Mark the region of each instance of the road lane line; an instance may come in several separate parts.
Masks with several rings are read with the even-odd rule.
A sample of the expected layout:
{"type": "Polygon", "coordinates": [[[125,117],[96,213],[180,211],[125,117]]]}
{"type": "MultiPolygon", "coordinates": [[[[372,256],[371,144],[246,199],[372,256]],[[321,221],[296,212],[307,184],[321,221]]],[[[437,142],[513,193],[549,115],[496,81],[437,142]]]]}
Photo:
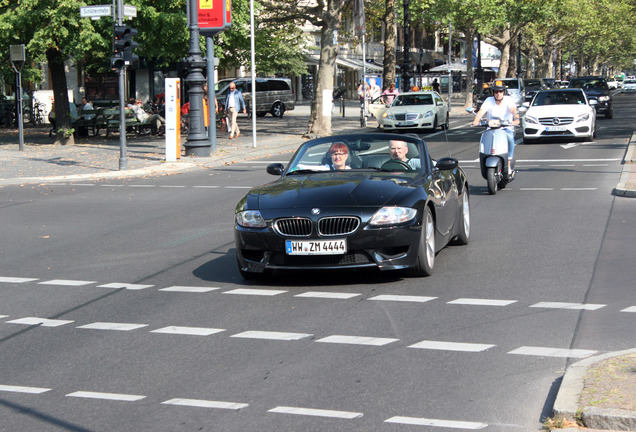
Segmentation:
{"type": "Polygon", "coordinates": [[[245,408],[249,406],[249,404],[245,403],[228,402],[220,401],[202,400],[194,399],[175,398],[160,403],[162,404],[195,407],[207,408],[220,409],[239,410],[245,408]]]}
{"type": "Polygon", "coordinates": [[[436,341],[427,340],[408,346],[408,348],[412,348],[436,350],[470,352],[482,352],[497,345],[487,344],[463,343],[436,341]]]}
{"type": "Polygon", "coordinates": [[[171,286],[165,288],[159,289],[159,291],[174,292],[182,292],[199,293],[203,293],[221,289],[218,287],[213,287],[191,286],[171,286]]]}
{"type": "Polygon", "coordinates": [[[280,340],[289,341],[298,340],[306,338],[313,336],[312,334],[298,333],[277,332],[267,331],[248,331],[232,335],[229,337],[242,338],[256,339],[275,340],[280,340]]]}
{"type": "Polygon", "coordinates": [[[30,282],[38,280],[37,278],[26,278],[6,277],[0,277],[0,283],[21,283],[30,282]]]}
{"type": "Polygon", "coordinates": [[[267,412],[276,413],[299,415],[312,416],[347,419],[353,419],[362,417],[364,413],[354,412],[330,410],[295,407],[283,406],[279,406],[269,410],[267,412]]]}
{"type": "Polygon", "coordinates": [[[37,284],[50,285],[73,286],[82,286],[97,283],[96,281],[69,280],[55,279],[51,280],[40,282],[37,284]]]}
{"type": "Polygon", "coordinates": [[[591,350],[569,349],[564,349],[544,347],[538,347],[524,346],[508,352],[508,354],[527,355],[549,357],[572,358],[586,358],[598,352],[591,350]]]}
{"type": "Polygon", "coordinates": [[[273,296],[284,293],[288,291],[281,290],[277,290],[255,289],[236,289],[232,290],[223,292],[223,294],[246,295],[269,296],[273,296]]]}
{"type": "Polygon", "coordinates": [[[314,292],[307,292],[296,295],[293,297],[310,298],[318,298],[339,299],[348,299],[362,295],[358,293],[350,293],[318,292],[312,291],[314,292]]]}
{"type": "Polygon", "coordinates": [[[51,390],[47,388],[29,387],[20,386],[6,385],[0,385],[0,391],[7,392],[20,393],[35,394],[39,394],[47,392],[51,390]]]}
{"type": "Polygon", "coordinates": [[[366,337],[362,336],[353,336],[337,335],[333,335],[318,340],[315,342],[346,344],[360,345],[381,346],[386,345],[393,342],[399,341],[399,339],[387,338],[366,337]]]}
{"type": "Polygon", "coordinates": [[[534,308],[548,308],[557,309],[580,310],[596,310],[607,306],[603,304],[589,304],[577,303],[555,302],[540,302],[535,304],[528,306],[534,308]]]}
{"type": "Polygon", "coordinates": [[[629,312],[636,313],[636,306],[633,306],[629,307],[625,309],[621,310],[621,312],[629,312]]]}
{"type": "Polygon", "coordinates": [[[476,430],[485,428],[489,425],[487,423],[459,421],[412,417],[396,416],[385,420],[385,423],[393,423],[410,425],[440,427],[445,428],[465,429],[476,430]]]}
{"type": "Polygon", "coordinates": [[[460,298],[449,302],[446,304],[472,305],[491,306],[507,306],[517,302],[517,300],[505,300],[489,299],[467,298],[460,298]]]}
{"type": "Polygon", "coordinates": [[[207,336],[225,331],[225,329],[208,328],[198,327],[171,326],[170,326],[150,331],[152,333],[175,334],[184,335],[207,336]]]}
{"type": "Polygon", "coordinates": [[[78,391],[65,395],[68,397],[85,398],[107,400],[121,401],[132,402],[140,400],[146,398],[146,396],[140,395],[123,394],[113,393],[92,392],[86,391],[78,391]]]}
{"type": "Polygon", "coordinates": [[[135,290],[140,290],[152,287],[155,285],[142,285],[138,284],[116,283],[108,283],[110,284],[100,285],[97,287],[106,288],[120,289],[135,290]]]}
{"type": "Polygon", "coordinates": [[[125,331],[129,331],[149,326],[145,324],[121,323],[107,322],[97,322],[85,325],[76,327],[82,329],[104,330],[125,331]]]}
{"type": "Polygon", "coordinates": [[[44,327],[56,327],[75,322],[71,320],[62,320],[50,319],[34,317],[27,317],[5,322],[11,324],[34,325],[38,325],[44,327]]]}
{"type": "Polygon", "coordinates": [[[396,295],[380,295],[373,297],[369,298],[368,300],[384,301],[410,302],[417,302],[422,303],[431,301],[437,299],[437,297],[418,296],[396,295]]]}

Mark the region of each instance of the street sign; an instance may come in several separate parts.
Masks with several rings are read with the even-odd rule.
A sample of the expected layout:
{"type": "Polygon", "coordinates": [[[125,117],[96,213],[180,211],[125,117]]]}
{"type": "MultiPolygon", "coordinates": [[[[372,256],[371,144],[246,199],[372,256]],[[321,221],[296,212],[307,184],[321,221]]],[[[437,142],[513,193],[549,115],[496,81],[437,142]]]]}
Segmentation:
{"type": "Polygon", "coordinates": [[[123,5],[123,15],[126,17],[137,17],[137,8],[136,6],[128,5],[123,5]]]}
{"type": "Polygon", "coordinates": [[[197,0],[197,15],[200,34],[204,36],[212,36],[230,27],[231,23],[227,21],[230,17],[230,11],[228,7],[230,3],[230,0],[197,0]]]}
{"type": "Polygon", "coordinates": [[[87,17],[91,18],[93,17],[112,16],[112,5],[97,5],[95,6],[84,6],[80,7],[80,17],[83,18],[87,17]]]}

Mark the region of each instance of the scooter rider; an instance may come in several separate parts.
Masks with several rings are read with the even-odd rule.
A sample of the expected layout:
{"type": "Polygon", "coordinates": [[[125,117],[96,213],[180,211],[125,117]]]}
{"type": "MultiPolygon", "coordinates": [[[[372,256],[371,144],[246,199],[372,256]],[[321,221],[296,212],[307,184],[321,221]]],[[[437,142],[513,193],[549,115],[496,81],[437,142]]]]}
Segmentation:
{"type": "MultiPolygon", "coordinates": [[[[501,80],[496,80],[493,89],[493,96],[486,99],[477,113],[471,125],[478,126],[484,114],[487,114],[487,120],[491,120],[494,117],[509,122],[513,125],[519,125],[519,114],[514,100],[511,96],[505,95],[506,88],[501,80]]],[[[506,131],[508,139],[509,155],[508,161],[510,174],[514,174],[510,166],[512,160],[514,155],[514,126],[507,126],[504,130],[506,131]]]]}

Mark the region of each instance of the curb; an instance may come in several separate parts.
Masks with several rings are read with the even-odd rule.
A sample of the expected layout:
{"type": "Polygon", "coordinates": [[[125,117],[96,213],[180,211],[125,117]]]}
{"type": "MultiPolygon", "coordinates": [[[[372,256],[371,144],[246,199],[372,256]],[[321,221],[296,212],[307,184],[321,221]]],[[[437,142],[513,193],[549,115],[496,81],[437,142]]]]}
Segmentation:
{"type": "MultiPolygon", "coordinates": [[[[634,149],[636,146],[636,132],[634,132],[631,137],[623,162],[623,168],[619,182],[614,191],[616,195],[626,197],[636,197],[636,189],[632,186],[628,187],[628,184],[636,182],[636,179],[630,179],[632,167],[636,161],[635,159],[634,149]]],[[[636,174],[636,167],[633,172],[636,174]]]]}
{"type": "Polygon", "coordinates": [[[636,431],[636,412],[616,409],[600,409],[592,407],[579,407],[579,400],[584,388],[584,380],[589,367],[601,361],[628,354],[636,353],[636,348],[628,350],[613,352],[584,359],[568,367],[565,373],[555,400],[553,410],[555,415],[559,415],[574,422],[578,418],[582,419],[587,427],[594,428],[627,431],[636,431]]]}

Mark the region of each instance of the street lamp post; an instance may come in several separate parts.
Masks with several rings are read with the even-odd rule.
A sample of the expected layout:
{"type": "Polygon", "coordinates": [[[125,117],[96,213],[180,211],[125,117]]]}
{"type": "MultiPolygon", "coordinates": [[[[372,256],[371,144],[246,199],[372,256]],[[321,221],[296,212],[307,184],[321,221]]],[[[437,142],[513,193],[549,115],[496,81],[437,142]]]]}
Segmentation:
{"type": "Polygon", "coordinates": [[[403,60],[402,69],[403,91],[406,92],[410,90],[411,67],[410,58],[410,15],[409,10],[410,0],[403,0],[404,14],[404,37],[403,60]]]}
{"type": "Polygon", "coordinates": [[[190,126],[188,135],[185,146],[187,156],[210,157],[210,142],[206,133],[203,118],[203,85],[206,80],[202,72],[207,63],[201,55],[198,20],[197,14],[198,4],[198,0],[189,0],[189,17],[190,47],[186,61],[189,65],[189,70],[185,82],[189,87],[188,92],[190,104],[189,118],[190,122],[190,126]]]}

